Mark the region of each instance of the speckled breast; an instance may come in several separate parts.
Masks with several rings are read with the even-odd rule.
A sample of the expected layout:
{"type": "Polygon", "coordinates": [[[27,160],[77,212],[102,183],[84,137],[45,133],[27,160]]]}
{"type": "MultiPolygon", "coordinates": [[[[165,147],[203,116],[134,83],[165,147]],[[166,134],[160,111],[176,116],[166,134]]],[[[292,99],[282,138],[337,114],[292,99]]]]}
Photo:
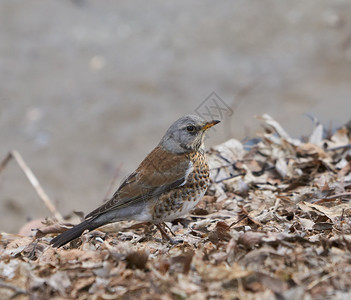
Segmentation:
{"type": "Polygon", "coordinates": [[[161,195],[153,209],[152,218],[154,223],[170,221],[183,216],[190,212],[194,208],[204,195],[209,185],[209,168],[207,162],[206,155],[200,151],[195,153],[191,153],[189,158],[192,163],[193,169],[188,175],[186,183],[183,185],[173,189],[170,191],[161,195]]]}

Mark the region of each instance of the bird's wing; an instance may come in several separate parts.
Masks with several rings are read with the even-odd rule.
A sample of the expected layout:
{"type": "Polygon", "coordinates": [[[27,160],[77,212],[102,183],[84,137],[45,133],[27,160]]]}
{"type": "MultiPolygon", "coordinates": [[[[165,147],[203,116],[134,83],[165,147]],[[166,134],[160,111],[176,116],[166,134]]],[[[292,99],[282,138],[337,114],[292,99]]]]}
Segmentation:
{"type": "Polygon", "coordinates": [[[184,184],[188,175],[193,168],[188,155],[180,154],[174,154],[167,151],[158,146],[144,159],[135,172],[132,173],[121,185],[110,200],[98,208],[87,215],[86,218],[92,218],[108,211],[114,210],[125,207],[138,202],[146,200],[159,195],[171,189],[184,184]]]}

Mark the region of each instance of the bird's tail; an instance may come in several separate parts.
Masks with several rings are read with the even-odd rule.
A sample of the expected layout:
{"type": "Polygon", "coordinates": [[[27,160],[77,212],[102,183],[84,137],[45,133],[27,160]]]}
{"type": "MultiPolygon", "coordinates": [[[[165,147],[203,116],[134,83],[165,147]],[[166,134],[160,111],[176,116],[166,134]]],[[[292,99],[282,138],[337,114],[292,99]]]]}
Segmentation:
{"type": "Polygon", "coordinates": [[[98,222],[93,222],[96,220],[86,220],[70,229],[57,236],[49,242],[55,247],[60,247],[73,240],[79,237],[85,230],[89,230],[90,231],[95,229],[103,225],[98,222]]]}

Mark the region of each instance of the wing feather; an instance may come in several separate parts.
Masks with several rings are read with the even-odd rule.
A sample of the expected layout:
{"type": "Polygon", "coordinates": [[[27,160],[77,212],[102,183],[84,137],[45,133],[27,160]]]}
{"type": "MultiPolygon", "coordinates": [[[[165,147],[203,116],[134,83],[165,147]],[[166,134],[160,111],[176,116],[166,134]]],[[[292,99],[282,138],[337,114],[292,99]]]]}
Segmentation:
{"type": "Polygon", "coordinates": [[[164,192],[184,184],[192,166],[188,155],[180,154],[174,154],[167,151],[158,146],[144,159],[135,172],[134,172],[125,180],[122,183],[110,200],[98,208],[87,215],[86,218],[93,218],[108,211],[115,210],[158,196],[164,192]]]}

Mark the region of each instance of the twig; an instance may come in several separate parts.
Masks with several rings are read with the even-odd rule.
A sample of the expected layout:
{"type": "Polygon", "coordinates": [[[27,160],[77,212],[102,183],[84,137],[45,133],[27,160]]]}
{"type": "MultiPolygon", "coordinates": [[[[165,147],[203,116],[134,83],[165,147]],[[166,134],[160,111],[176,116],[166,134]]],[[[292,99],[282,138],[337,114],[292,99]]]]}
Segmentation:
{"type": "Polygon", "coordinates": [[[329,196],[318,199],[311,200],[311,203],[318,204],[328,203],[334,201],[334,200],[339,198],[350,197],[351,195],[351,193],[349,192],[344,192],[346,193],[342,193],[329,196]]]}
{"type": "Polygon", "coordinates": [[[351,192],[344,192],[346,193],[341,193],[325,197],[323,197],[323,199],[327,199],[328,200],[342,197],[351,196],[351,192]]]}
{"type": "Polygon", "coordinates": [[[4,168],[5,168],[7,164],[10,160],[11,160],[12,156],[10,151],[2,162],[1,161],[0,168],[0,174],[4,168]]]}
{"type": "Polygon", "coordinates": [[[234,163],[226,165],[224,165],[217,167],[211,168],[210,171],[217,170],[219,170],[223,168],[227,168],[231,167],[235,168],[235,161],[234,163]]]}
{"type": "Polygon", "coordinates": [[[168,229],[175,238],[176,235],[172,230],[167,224],[167,223],[164,222],[163,225],[168,228],[168,229]]]}
{"type": "Polygon", "coordinates": [[[351,148],[351,144],[347,144],[345,145],[339,146],[326,149],[326,151],[336,151],[342,149],[346,149],[351,148]]]}
{"type": "Polygon", "coordinates": [[[10,160],[12,158],[14,158],[17,163],[24,173],[42,201],[43,201],[45,205],[58,221],[62,221],[63,219],[62,215],[58,212],[56,208],[52,202],[49,197],[41,186],[38,180],[34,174],[25,162],[24,160],[18,151],[14,150],[10,152],[0,164],[0,172],[2,171],[10,160]]]}
{"type": "Polygon", "coordinates": [[[233,175],[232,175],[222,179],[215,181],[213,182],[216,183],[220,183],[227,180],[235,178],[236,177],[243,176],[247,173],[241,173],[233,175]]]}
{"type": "Polygon", "coordinates": [[[239,223],[243,220],[249,217],[247,216],[249,215],[245,215],[243,216],[237,220],[237,221],[232,223],[232,224],[229,225],[230,228],[235,225],[239,223]]]}
{"type": "Polygon", "coordinates": [[[335,272],[331,273],[330,273],[318,278],[319,279],[317,279],[313,281],[309,284],[308,283],[307,289],[310,290],[320,283],[329,279],[333,277],[339,275],[335,272]]]}
{"type": "MultiPolygon", "coordinates": [[[[240,176],[245,176],[246,174],[246,172],[241,172],[243,173],[234,174],[219,180],[213,182],[216,183],[220,183],[227,180],[240,176]]],[[[265,171],[269,171],[270,170],[275,169],[275,166],[271,166],[267,167],[263,167],[262,170],[258,171],[254,171],[251,173],[255,176],[259,176],[262,175],[265,171]]],[[[212,170],[224,168],[232,166],[235,170],[235,163],[231,164],[233,165],[226,165],[218,167],[211,169],[212,170]]]]}

